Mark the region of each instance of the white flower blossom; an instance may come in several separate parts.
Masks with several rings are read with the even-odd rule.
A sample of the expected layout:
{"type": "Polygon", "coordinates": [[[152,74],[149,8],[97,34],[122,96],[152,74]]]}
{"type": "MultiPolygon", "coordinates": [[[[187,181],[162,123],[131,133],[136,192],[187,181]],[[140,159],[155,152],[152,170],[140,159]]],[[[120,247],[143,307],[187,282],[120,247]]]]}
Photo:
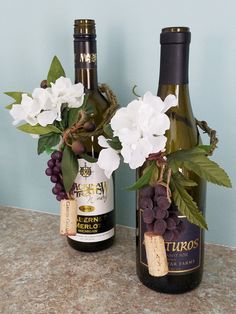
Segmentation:
{"type": "Polygon", "coordinates": [[[71,108],[76,108],[80,107],[83,103],[84,97],[84,87],[82,83],[73,84],[69,78],[61,77],[57,79],[55,83],[51,83],[52,88],[52,94],[58,98],[60,103],[68,103],[68,107],[71,108]]]}
{"type": "Polygon", "coordinates": [[[23,121],[25,121],[33,126],[38,124],[45,127],[49,124],[53,124],[54,121],[61,121],[61,112],[62,104],[67,104],[68,108],[78,108],[83,105],[84,95],[84,87],[82,83],[73,84],[69,78],[61,77],[56,80],[55,84],[51,83],[52,87],[44,89],[42,88],[37,88],[33,90],[32,97],[28,96],[27,94],[23,94],[21,104],[14,104],[11,108],[10,113],[14,120],[13,123],[15,125],[23,121]]]}
{"type": "Polygon", "coordinates": [[[10,114],[13,118],[14,119],[13,124],[15,125],[21,122],[21,121],[25,121],[31,125],[33,126],[37,124],[37,121],[35,117],[35,112],[37,112],[37,104],[35,100],[30,97],[26,94],[22,94],[22,99],[21,104],[14,104],[12,107],[10,111],[10,114]]]}
{"type": "Polygon", "coordinates": [[[104,171],[105,174],[109,179],[112,173],[112,172],[118,168],[120,163],[120,159],[119,154],[115,149],[111,148],[107,142],[106,138],[103,136],[99,136],[98,138],[98,142],[100,146],[105,148],[100,151],[97,163],[100,168],[105,170],[104,171]]]}
{"type": "Polygon", "coordinates": [[[128,163],[131,169],[135,169],[143,165],[146,158],[152,153],[157,153],[164,150],[167,138],[164,135],[170,126],[170,121],[165,112],[170,108],[177,105],[177,98],[173,95],[168,95],[163,103],[160,97],[155,96],[150,92],[146,92],[143,97],[133,101],[125,108],[122,108],[118,110],[111,120],[111,126],[114,131],[114,136],[118,136],[122,146],[121,153],[125,163],[128,163]]]}

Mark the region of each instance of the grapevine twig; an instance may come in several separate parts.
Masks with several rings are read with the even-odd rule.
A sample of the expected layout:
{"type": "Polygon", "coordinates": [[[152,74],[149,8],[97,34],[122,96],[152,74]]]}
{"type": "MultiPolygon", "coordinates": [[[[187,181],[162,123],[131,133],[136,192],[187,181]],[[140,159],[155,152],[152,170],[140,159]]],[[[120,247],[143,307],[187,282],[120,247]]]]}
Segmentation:
{"type": "Polygon", "coordinates": [[[200,121],[196,119],[195,118],[197,126],[199,126],[204,132],[208,134],[210,138],[210,142],[211,148],[208,154],[208,155],[212,155],[215,149],[216,147],[217,149],[217,144],[219,141],[216,135],[216,131],[210,128],[207,123],[206,121],[200,121]]]}

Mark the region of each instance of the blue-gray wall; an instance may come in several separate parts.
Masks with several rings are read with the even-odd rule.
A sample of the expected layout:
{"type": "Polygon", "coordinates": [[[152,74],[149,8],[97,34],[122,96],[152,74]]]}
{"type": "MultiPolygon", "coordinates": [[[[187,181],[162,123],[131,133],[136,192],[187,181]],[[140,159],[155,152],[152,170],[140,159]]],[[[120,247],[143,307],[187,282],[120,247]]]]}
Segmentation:
{"type": "MultiPolygon", "coordinates": [[[[131,90],[134,84],[138,84],[138,92],[142,95],[147,89],[155,93],[157,89],[159,66],[159,33],[162,28],[168,26],[190,26],[192,33],[190,68],[190,89],[193,109],[197,118],[207,120],[218,132],[220,143],[214,159],[222,165],[230,175],[235,186],[236,178],[236,150],[235,146],[236,130],[236,105],[235,100],[236,72],[236,23],[235,18],[236,4],[234,0],[220,1],[207,0],[191,1],[187,0],[171,1],[148,0],[144,1],[130,0],[109,1],[103,0],[72,0],[68,1],[58,0],[23,0],[19,1],[9,0],[0,0],[0,92],[12,90],[31,91],[45,76],[52,58],[56,53],[62,62],[68,76],[73,78],[73,48],[72,44],[73,22],[75,18],[93,18],[97,21],[99,74],[100,82],[107,82],[117,94],[121,105],[125,105],[133,98],[131,90]]],[[[15,130],[12,124],[12,120],[4,106],[10,100],[1,94],[0,123],[0,204],[58,213],[58,205],[50,191],[51,185],[44,173],[47,156],[36,156],[36,141],[30,137],[15,130]]],[[[229,190],[208,185],[207,218],[209,225],[207,241],[236,246],[236,197],[235,188],[229,190]]],[[[117,189],[118,223],[133,226],[135,220],[134,195],[125,191],[124,187],[133,182],[134,174],[125,166],[117,175],[117,189]]]]}

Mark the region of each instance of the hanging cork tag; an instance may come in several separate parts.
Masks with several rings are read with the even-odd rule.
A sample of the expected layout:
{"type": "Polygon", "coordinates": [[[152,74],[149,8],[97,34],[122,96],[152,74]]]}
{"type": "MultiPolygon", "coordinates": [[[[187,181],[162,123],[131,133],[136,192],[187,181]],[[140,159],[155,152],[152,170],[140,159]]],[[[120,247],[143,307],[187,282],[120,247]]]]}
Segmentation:
{"type": "Polygon", "coordinates": [[[60,220],[60,234],[65,235],[76,235],[77,223],[77,204],[76,200],[61,200],[60,205],[60,215],[61,213],[60,220]]]}
{"type": "Polygon", "coordinates": [[[168,265],[165,246],[163,237],[155,234],[152,232],[145,232],[144,235],[144,240],[146,251],[148,266],[149,274],[153,276],[158,277],[165,276],[168,272],[168,265]]]}

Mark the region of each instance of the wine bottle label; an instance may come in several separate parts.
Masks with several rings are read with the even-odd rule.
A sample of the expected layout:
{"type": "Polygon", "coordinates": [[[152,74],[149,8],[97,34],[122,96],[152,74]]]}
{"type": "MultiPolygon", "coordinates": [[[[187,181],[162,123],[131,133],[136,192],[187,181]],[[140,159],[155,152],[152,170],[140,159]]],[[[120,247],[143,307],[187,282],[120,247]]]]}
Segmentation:
{"type": "Polygon", "coordinates": [[[83,69],[81,68],[88,69],[92,69],[97,67],[97,59],[96,46],[96,42],[94,41],[88,41],[90,42],[82,41],[76,41],[75,44],[75,68],[78,68],[83,69]]]}
{"type": "MultiPolygon", "coordinates": [[[[201,261],[201,231],[199,227],[195,225],[190,223],[185,217],[179,216],[183,222],[184,226],[184,230],[176,241],[165,242],[165,245],[167,257],[169,271],[169,275],[179,273],[190,272],[200,267],[201,261]]],[[[140,232],[139,236],[140,258],[140,262],[148,268],[146,252],[144,242],[144,233],[147,232],[146,225],[143,221],[142,217],[142,213],[140,209],[139,214],[139,218],[140,232]]]]}
{"type": "Polygon", "coordinates": [[[74,196],[77,201],[77,232],[75,236],[70,236],[71,239],[81,242],[96,242],[103,241],[110,238],[114,235],[114,217],[113,184],[113,180],[106,177],[103,170],[98,167],[97,163],[90,163],[83,159],[79,159],[79,170],[74,183],[74,196]]]}

